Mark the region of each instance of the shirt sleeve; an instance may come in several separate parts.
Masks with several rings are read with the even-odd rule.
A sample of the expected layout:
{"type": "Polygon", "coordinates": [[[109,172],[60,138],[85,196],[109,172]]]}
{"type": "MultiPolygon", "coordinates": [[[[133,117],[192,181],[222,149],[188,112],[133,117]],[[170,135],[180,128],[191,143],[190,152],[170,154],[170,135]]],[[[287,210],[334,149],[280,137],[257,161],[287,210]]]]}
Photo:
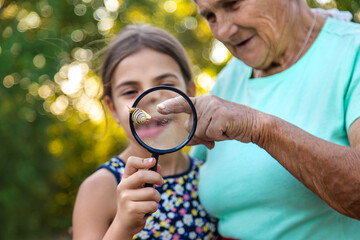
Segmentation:
{"type": "Polygon", "coordinates": [[[351,125],[354,121],[360,117],[360,45],[358,48],[353,67],[353,73],[350,80],[345,98],[346,112],[346,130],[348,131],[351,125]]]}

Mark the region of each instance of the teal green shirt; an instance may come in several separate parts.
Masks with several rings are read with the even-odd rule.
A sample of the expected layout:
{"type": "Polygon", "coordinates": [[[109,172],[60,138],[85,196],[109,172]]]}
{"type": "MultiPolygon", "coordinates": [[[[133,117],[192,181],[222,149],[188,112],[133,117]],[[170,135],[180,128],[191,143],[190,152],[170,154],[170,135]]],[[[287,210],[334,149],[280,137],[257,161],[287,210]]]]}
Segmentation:
{"type": "MultiPolygon", "coordinates": [[[[297,180],[264,150],[252,143],[246,144],[236,141],[216,142],[215,148],[209,151],[202,146],[195,147],[192,151],[193,156],[207,160],[200,170],[199,194],[202,204],[210,213],[219,218],[219,233],[228,237],[245,239],[335,239],[360,239],[360,222],[340,214],[334,210],[297,180]]],[[[302,58],[290,68],[276,75],[255,79],[250,78],[252,69],[237,59],[232,59],[219,75],[212,93],[227,100],[249,106],[256,109],[279,117],[320,138],[342,145],[348,146],[347,132],[350,126],[360,115],[360,24],[339,21],[329,17],[315,42],[302,58]]]]}

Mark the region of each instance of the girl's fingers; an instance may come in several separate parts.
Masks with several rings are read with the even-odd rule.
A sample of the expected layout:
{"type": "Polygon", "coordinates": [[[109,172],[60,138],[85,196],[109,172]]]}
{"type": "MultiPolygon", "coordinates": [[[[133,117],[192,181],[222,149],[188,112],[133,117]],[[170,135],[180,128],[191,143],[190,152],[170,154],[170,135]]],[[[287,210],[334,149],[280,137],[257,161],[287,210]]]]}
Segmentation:
{"type": "Polygon", "coordinates": [[[119,185],[120,188],[127,189],[137,189],[142,187],[147,183],[151,184],[162,185],[163,183],[163,179],[161,175],[157,172],[154,171],[141,169],[134,173],[132,175],[122,179],[119,185]]]}
{"type": "Polygon", "coordinates": [[[158,162],[157,169],[157,171],[155,171],[161,175],[161,166],[158,162]]]}
{"type": "Polygon", "coordinates": [[[135,216],[139,214],[143,215],[142,217],[149,213],[153,213],[157,211],[158,207],[158,206],[157,202],[153,201],[141,201],[137,202],[131,202],[131,204],[128,204],[126,208],[126,211],[131,215],[135,216]]]}
{"type": "Polygon", "coordinates": [[[152,188],[141,188],[139,189],[130,189],[123,191],[119,192],[118,198],[119,197],[119,202],[136,202],[153,201],[158,203],[161,199],[161,195],[160,194],[156,189],[152,188]]]}
{"type": "Polygon", "coordinates": [[[152,167],[156,164],[156,160],[153,158],[143,158],[135,157],[131,156],[133,157],[129,157],[126,163],[126,167],[125,168],[123,178],[126,178],[130,176],[136,172],[141,169],[148,169],[152,167]]]}

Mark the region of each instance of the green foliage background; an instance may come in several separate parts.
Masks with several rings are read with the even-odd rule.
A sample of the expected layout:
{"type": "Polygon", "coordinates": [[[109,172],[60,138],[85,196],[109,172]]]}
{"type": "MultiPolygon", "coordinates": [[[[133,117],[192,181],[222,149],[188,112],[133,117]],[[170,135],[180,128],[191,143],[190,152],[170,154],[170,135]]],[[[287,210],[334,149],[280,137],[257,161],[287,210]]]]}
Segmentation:
{"type": "MultiPolygon", "coordinates": [[[[99,87],[98,68],[100,63],[102,50],[117,32],[126,24],[140,22],[150,23],[165,29],[176,36],[185,46],[192,61],[199,94],[206,93],[211,86],[213,79],[230,57],[229,52],[220,63],[214,64],[211,60],[211,52],[216,45],[205,21],[198,16],[195,4],[189,0],[120,0],[115,2],[108,0],[44,0],[12,1],[0,0],[0,174],[0,239],[69,239],[67,231],[71,224],[71,214],[77,190],[80,184],[96,167],[124,149],[127,141],[122,129],[118,129],[110,118],[107,126],[98,101],[101,91],[99,87]],[[79,81],[72,91],[66,89],[66,83],[71,80],[71,68],[81,72],[79,81]]],[[[349,10],[354,16],[354,21],[360,21],[360,5],[358,0],[345,0],[331,1],[321,4],[314,0],[308,0],[309,6],[328,8],[337,7],[342,10],[349,10]]]]}

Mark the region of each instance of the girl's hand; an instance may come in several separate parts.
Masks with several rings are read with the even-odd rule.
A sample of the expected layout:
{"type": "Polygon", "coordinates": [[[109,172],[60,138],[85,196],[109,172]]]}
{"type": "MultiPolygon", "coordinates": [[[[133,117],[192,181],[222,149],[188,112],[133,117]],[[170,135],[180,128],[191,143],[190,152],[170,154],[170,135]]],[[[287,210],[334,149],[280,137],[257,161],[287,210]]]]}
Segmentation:
{"type": "Polygon", "coordinates": [[[118,223],[129,238],[143,229],[147,220],[145,216],[148,213],[152,213],[157,211],[159,201],[161,199],[160,194],[157,190],[151,187],[144,187],[146,183],[161,185],[163,184],[163,179],[160,174],[160,165],[158,168],[157,173],[148,169],[154,166],[156,162],[154,158],[146,158],[146,159],[135,157],[130,157],[127,161],[123,176],[117,188],[117,211],[114,222],[118,223]]]}

